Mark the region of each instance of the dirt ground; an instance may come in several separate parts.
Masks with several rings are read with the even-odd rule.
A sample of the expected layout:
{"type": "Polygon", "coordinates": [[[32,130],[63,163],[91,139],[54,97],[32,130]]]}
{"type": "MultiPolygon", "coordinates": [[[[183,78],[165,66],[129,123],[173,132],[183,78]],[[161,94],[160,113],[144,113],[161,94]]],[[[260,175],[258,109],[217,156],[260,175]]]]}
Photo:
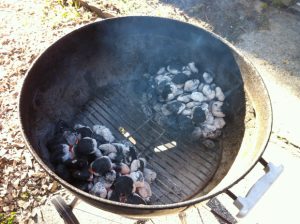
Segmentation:
{"type": "MultiPolygon", "coordinates": [[[[48,197],[59,190],[60,186],[49,178],[32,157],[26,148],[24,141],[19,130],[18,113],[18,96],[24,75],[35,58],[48,46],[56,40],[77,27],[99,19],[95,13],[90,12],[84,8],[74,6],[70,4],[62,5],[64,1],[12,0],[1,0],[0,5],[0,136],[0,197],[0,222],[5,223],[13,219],[19,222],[31,222],[37,214],[39,206],[45,203],[48,197]]],[[[274,112],[274,126],[272,140],[291,147],[292,153],[299,154],[300,138],[296,120],[300,110],[300,61],[300,16],[292,14],[285,9],[278,9],[259,1],[217,0],[206,1],[202,0],[153,0],[149,1],[131,0],[119,0],[103,1],[97,0],[88,2],[116,16],[129,15],[150,15],[173,18],[198,25],[215,32],[236,45],[254,64],[263,76],[271,96],[274,112]]]]}

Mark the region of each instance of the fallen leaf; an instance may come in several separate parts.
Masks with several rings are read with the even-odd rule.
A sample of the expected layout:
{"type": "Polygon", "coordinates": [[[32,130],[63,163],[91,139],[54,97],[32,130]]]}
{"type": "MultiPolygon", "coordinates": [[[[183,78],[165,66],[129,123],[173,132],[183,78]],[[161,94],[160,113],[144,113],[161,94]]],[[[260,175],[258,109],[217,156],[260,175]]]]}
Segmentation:
{"type": "Polygon", "coordinates": [[[9,206],[5,206],[4,208],[3,206],[3,211],[6,212],[10,211],[10,207],[9,206]]]}
{"type": "Polygon", "coordinates": [[[18,189],[19,187],[20,179],[16,179],[12,184],[15,189],[18,189]]]}
{"type": "Polygon", "coordinates": [[[22,208],[23,208],[23,207],[25,203],[26,202],[22,200],[18,200],[17,203],[18,206],[22,208]]]}
{"type": "Polygon", "coordinates": [[[2,149],[4,148],[0,149],[0,157],[1,157],[7,153],[9,151],[6,149],[2,149]]]}
{"type": "MultiPolygon", "coordinates": [[[[51,188],[50,189],[51,194],[52,193],[56,191],[58,187],[58,185],[57,181],[54,181],[52,184],[51,188]]],[[[48,190],[49,190],[49,189],[48,188],[48,190]]]]}
{"type": "Polygon", "coordinates": [[[26,165],[31,168],[32,168],[33,164],[32,163],[32,158],[30,154],[29,153],[25,153],[24,156],[26,165]]]}

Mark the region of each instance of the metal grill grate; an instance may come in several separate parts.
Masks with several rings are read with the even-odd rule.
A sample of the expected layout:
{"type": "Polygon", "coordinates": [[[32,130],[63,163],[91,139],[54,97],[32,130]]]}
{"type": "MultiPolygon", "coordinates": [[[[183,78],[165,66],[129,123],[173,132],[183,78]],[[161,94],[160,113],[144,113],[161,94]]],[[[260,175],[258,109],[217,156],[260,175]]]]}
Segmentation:
{"type": "Polygon", "coordinates": [[[108,127],[113,132],[117,139],[124,139],[124,136],[119,132],[119,128],[122,127],[129,132],[136,142],[136,145],[139,155],[146,158],[148,162],[147,166],[157,172],[157,179],[150,185],[153,192],[152,201],[153,204],[164,204],[173,203],[185,200],[196,194],[207,185],[217,169],[220,161],[222,152],[220,148],[209,150],[198,143],[185,141],[181,139],[180,141],[169,136],[167,131],[153,120],[145,115],[140,106],[128,93],[117,88],[112,91],[103,91],[88,102],[76,118],[74,122],[79,122],[86,125],[102,124],[108,127]]]}

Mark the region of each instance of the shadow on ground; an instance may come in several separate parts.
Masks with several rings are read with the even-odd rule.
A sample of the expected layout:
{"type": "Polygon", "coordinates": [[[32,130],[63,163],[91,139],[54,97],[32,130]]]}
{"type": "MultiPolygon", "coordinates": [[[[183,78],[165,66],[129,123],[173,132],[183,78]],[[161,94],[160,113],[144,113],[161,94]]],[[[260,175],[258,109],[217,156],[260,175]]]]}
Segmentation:
{"type": "Polygon", "coordinates": [[[268,29],[268,25],[269,25],[267,16],[260,11],[264,10],[260,7],[260,2],[256,1],[234,0],[225,0],[221,1],[217,0],[209,0],[211,1],[203,0],[159,0],[165,4],[169,4],[181,10],[189,16],[204,21],[209,24],[213,26],[214,32],[229,40],[229,41],[236,42],[241,34],[248,32],[254,31],[260,29],[268,29]]]}

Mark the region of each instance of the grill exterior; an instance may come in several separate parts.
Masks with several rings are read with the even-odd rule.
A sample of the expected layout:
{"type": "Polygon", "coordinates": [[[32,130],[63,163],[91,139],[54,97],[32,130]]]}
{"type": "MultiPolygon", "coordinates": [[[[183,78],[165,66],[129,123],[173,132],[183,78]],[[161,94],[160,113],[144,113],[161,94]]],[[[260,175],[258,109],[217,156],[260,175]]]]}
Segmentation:
{"type": "Polygon", "coordinates": [[[59,182],[78,197],[95,206],[105,210],[132,217],[144,217],[178,212],[221,193],[232,186],[251,170],[261,156],[268,141],[272,123],[272,113],[268,93],[260,76],[251,64],[231,45],[214,34],[192,25],[172,20],[154,17],[125,17],[106,20],[85,26],[67,35],[52,45],[33,64],[26,75],[20,96],[20,121],[23,135],[32,154],[50,176],[59,182]],[[150,160],[150,166],[158,172],[158,178],[153,186],[154,196],[152,200],[153,205],[132,205],[110,201],[93,196],[74,187],[57,176],[53,171],[45,143],[53,131],[53,124],[59,119],[91,125],[99,122],[107,126],[117,134],[120,127],[124,127],[136,141],[139,152],[150,160]],[[131,73],[139,74],[143,71],[154,72],[161,61],[165,61],[171,56],[175,55],[181,60],[194,60],[217,75],[216,80],[228,94],[229,109],[223,137],[218,141],[216,149],[208,150],[200,144],[196,144],[183,140],[177,141],[165,129],[155,122],[152,117],[146,116],[126,89],[111,87],[112,91],[99,91],[102,87],[132,78],[131,73]],[[167,144],[171,148],[165,151],[159,151],[157,146],[167,144]],[[248,117],[253,121],[250,128],[247,122],[248,117]]]}

